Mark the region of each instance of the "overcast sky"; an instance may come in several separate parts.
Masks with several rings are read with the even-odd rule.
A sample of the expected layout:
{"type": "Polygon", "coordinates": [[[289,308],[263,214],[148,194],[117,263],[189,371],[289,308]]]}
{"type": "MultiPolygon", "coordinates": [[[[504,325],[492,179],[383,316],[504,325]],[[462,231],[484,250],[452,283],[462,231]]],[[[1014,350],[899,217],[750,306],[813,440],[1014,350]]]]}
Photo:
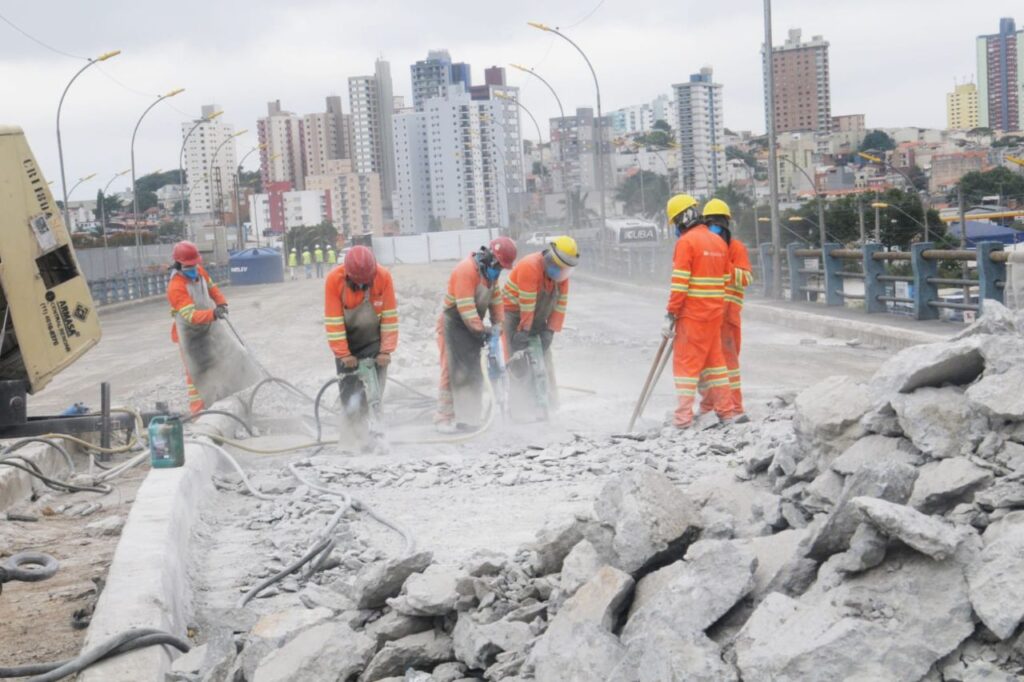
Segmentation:
{"type": "MultiPolygon", "coordinates": [[[[567,109],[594,104],[593,84],[582,60],[566,42],[526,26],[529,19],[560,27],[586,50],[600,78],[604,111],[649,100],[709,64],[724,87],[726,126],[739,130],[764,131],[760,53],[763,31],[762,3],[755,0],[646,2],[584,0],[489,2],[477,0],[271,1],[180,0],[160,3],[135,0],[61,0],[35,3],[0,1],[0,14],[47,44],[72,55],[93,56],[115,48],[124,54],[86,72],[73,87],[65,104],[62,128],[69,185],[90,172],[99,173],[72,198],[89,198],[117,172],[129,168],[129,141],[136,119],[157,93],[184,86],[186,92],[157,106],[144,122],[135,147],[138,174],[177,167],[181,120],[198,116],[201,104],[216,103],[225,108],[223,119],[251,132],[239,141],[239,155],[255,144],[255,122],[272,98],[296,114],[322,110],[325,95],[342,94],[347,112],[347,77],[372,73],[374,59],[380,55],[391,62],[395,93],[410,97],[409,65],[431,49],[447,48],[455,61],[469,62],[478,83],[486,66],[519,62],[533,67],[554,85],[567,109]]],[[[830,43],[832,114],[865,113],[868,126],[945,126],[945,94],[956,80],[975,77],[975,36],[998,31],[998,19],[1022,8],[1019,0],[975,0],[966,12],[963,0],[775,0],[774,42],[781,45],[789,28],[802,27],[805,39],[821,33],[830,43]]],[[[55,110],[64,85],[83,62],[47,50],[0,21],[0,122],[22,125],[48,179],[59,179],[54,128],[55,110]]],[[[558,113],[553,100],[538,81],[511,70],[510,81],[522,87],[522,101],[541,121],[558,113]]],[[[246,166],[256,168],[255,153],[246,166]]]]}

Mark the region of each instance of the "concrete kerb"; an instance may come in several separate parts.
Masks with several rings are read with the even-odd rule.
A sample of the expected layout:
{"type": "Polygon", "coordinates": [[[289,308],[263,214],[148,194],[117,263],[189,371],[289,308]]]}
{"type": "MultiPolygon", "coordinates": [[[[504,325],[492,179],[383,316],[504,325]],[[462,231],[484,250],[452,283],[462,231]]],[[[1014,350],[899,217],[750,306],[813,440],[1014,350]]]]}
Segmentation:
{"type": "MultiPolygon", "coordinates": [[[[202,446],[186,444],[184,467],[151,470],[138,490],[111,564],[105,588],[98,601],[83,648],[83,652],[124,631],[140,627],[159,628],[184,639],[192,610],[192,593],[188,574],[190,538],[198,516],[200,498],[214,493],[211,477],[216,470],[224,466],[223,459],[202,446]]],[[[171,647],[153,646],[123,655],[91,667],[77,678],[86,682],[162,682],[173,660],[171,647]]],[[[205,431],[231,437],[238,425],[229,418],[219,415],[205,415],[195,422],[205,431]]],[[[245,418],[245,407],[240,399],[233,397],[215,404],[217,408],[245,418]]]]}
{"type": "MultiPolygon", "coordinates": [[[[13,467],[4,466],[0,468],[0,511],[5,511],[14,505],[29,498],[35,486],[43,487],[42,483],[27,473],[13,467]]],[[[67,471],[67,465],[62,455],[54,448],[42,443],[31,443],[18,450],[17,454],[32,462],[41,470],[44,475],[55,478],[63,478],[67,471]]]]}

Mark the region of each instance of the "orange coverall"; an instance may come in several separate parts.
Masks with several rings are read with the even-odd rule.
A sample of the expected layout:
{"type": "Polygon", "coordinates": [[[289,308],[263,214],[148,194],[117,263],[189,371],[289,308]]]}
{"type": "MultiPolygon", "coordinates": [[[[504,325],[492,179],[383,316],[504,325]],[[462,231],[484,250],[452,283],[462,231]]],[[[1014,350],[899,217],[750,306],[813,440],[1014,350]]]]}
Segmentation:
{"type": "Polygon", "coordinates": [[[688,230],[677,240],[674,253],[670,295],[667,311],[676,318],[673,367],[678,404],[674,418],[676,427],[688,427],[692,422],[694,401],[699,383],[703,385],[714,409],[721,419],[731,418],[732,414],[728,375],[721,345],[721,327],[725,310],[725,285],[729,277],[729,257],[725,241],[713,233],[702,223],[688,230]]]}
{"type": "Polygon", "coordinates": [[[336,358],[343,358],[351,355],[347,339],[345,316],[346,310],[353,310],[367,301],[367,295],[380,323],[380,354],[390,354],[395,351],[398,341],[398,319],[397,304],[392,277],[389,271],[378,265],[375,277],[368,291],[354,289],[347,284],[343,263],[331,270],[326,279],[325,286],[324,323],[328,343],[336,358]]]}
{"type": "MultiPolygon", "coordinates": [[[[215,319],[214,309],[197,309],[188,287],[191,282],[187,277],[179,272],[175,272],[169,280],[166,292],[171,308],[171,316],[178,315],[186,322],[193,325],[211,325],[215,319]]],[[[186,380],[190,412],[194,414],[203,410],[205,406],[193,382],[186,364],[186,380]]],[[[198,265],[199,278],[205,281],[210,296],[216,305],[226,305],[227,301],[220,290],[212,281],[208,273],[202,265],[198,265]]],[[[179,340],[177,326],[172,322],[171,335],[172,341],[177,344],[179,340]]]]}
{"type": "MultiPolygon", "coordinates": [[[[546,276],[543,252],[538,252],[523,258],[517,262],[510,272],[503,291],[504,307],[506,313],[513,313],[519,315],[519,323],[516,331],[533,331],[539,296],[549,300],[553,298],[554,303],[547,318],[545,327],[536,329],[539,333],[545,328],[555,332],[561,331],[567,309],[569,285],[568,280],[557,282],[546,276]]],[[[507,353],[509,343],[505,345],[507,353]]]]}
{"type": "MultiPolygon", "coordinates": [[[[730,264],[729,280],[725,287],[725,313],[722,326],[722,349],[728,371],[729,384],[732,401],[732,410],[734,415],[742,414],[744,410],[742,397],[739,358],[741,347],[741,313],[744,301],[745,289],[754,282],[747,247],[738,239],[732,236],[728,249],[730,264]]],[[[707,395],[701,405],[701,412],[708,412],[714,408],[707,395]]]]}
{"type": "MultiPolygon", "coordinates": [[[[481,276],[476,259],[471,255],[458,264],[451,273],[442,311],[437,324],[437,341],[440,354],[441,375],[439,388],[438,411],[435,420],[439,422],[449,422],[455,419],[454,404],[450,381],[450,375],[444,328],[444,318],[452,308],[456,309],[462,321],[470,331],[481,334],[484,330],[484,324],[477,306],[476,296],[478,287],[489,287],[488,282],[481,276]]],[[[491,285],[488,308],[491,324],[500,326],[504,318],[501,289],[496,282],[491,285]]]]}

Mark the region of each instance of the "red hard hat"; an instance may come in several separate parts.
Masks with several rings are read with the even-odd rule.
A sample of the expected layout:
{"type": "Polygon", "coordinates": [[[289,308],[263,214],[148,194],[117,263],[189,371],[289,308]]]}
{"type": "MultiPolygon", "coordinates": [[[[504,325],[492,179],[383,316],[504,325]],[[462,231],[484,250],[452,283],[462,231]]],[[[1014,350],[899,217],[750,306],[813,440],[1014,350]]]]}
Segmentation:
{"type": "Polygon", "coordinates": [[[345,273],[355,284],[368,285],[374,280],[377,269],[377,263],[373,252],[365,246],[358,245],[352,247],[346,255],[344,261],[345,273]]]}
{"type": "Polygon", "coordinates": [[[509,269],[511,268],[517,256],[517,248],[515,242],[508,237],[500,236],[491,241],[489,245],[489,249],[502,268],[509,269]]]}
{"type": "Polygon", "coordinates": [[[194,266],[202,262],[202,258],[197,247],[193,242],[187,241],[180,241],[173,247],[173,260],[186,267],[194,266]]]}

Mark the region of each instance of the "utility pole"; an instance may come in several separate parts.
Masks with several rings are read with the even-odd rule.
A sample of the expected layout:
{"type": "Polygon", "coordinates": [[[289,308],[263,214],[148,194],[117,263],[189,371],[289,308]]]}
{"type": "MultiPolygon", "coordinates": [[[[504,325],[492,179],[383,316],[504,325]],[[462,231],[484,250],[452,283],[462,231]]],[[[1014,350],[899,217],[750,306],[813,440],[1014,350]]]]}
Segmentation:
{"type": "Polygon", "coordinates": [[[875,219],[874,238],[876,243],[881,243],[881,230],[880,209],[877,205],[875,208],[875,219]]]}
{"type": "Polygon", "coordinates": [[[866,231],[864,210],[862,197],[858,194],[857,201],[857,206],[859,223],[860,241],[861,245],[866,244],[866,231]]]}
{"type": "Polygon", "coordinates": [[[778,162],[777,157],[774,107],[775,103],[773,53],[771,10],[771,0],[764,0],[764,50],[766,69],[767,109],[767,128],[769,159],[769,178],[770,200],[771,232],[773,251],[772,259],[773,271],[772,296],[777,299],[782,299],[781,256],[781,228],[778,201],[778,162]]]}
{"type": "Polygon", "coordinates": [[[825,221],[825,206],[824,204],[825,200],[823,194],[818,194],[817,198],[818,210],[818,221],[820,245],[823,248],[827,240],[825,221]]]}
{"type": "MultiPolygon", "coordinates": [[[[965,198],[959,182],[957,187],[958,195],[958,208],[961,234],[960,237],[960,250],[966,249],[966,234],[967,228],[966,217],[965,198]]],[[[962,304],[968,305],[970,298],[970,286],[966,284],[963,288],[963,295],[962,304]]],[[[962,272],[961,276],[964,280],[968,279],[969,271],[968,261],[962,261],[962,272]]]]}

